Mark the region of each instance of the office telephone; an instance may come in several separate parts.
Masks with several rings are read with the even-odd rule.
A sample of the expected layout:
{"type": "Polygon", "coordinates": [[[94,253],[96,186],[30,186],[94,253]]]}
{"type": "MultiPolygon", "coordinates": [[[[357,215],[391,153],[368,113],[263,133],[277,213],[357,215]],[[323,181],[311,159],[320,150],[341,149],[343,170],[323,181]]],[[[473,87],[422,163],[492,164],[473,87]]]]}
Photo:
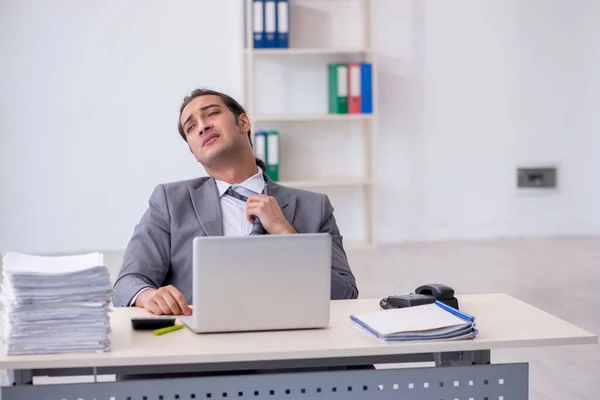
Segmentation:
{"type": "Polygon", "coordinates": [[[380,306],[384,309],[402,308],[434,303],[435,301],[439,301],[456,309],[459,309],[458,302],[454,295],[454,289],[446,285],[440,284],[426,284],[415,289],[415,293],[411,293],[407,295],[395,295],[384,298],[380,301],[380,306]]]}

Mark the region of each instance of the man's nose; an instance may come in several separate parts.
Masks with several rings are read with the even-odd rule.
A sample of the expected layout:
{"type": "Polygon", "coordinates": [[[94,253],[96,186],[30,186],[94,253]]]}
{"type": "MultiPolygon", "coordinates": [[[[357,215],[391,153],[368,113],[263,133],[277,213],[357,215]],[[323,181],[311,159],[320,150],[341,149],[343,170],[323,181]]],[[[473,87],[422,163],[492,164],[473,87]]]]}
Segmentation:
{"type": "Polygon", "coordinates": [[[203,134],[211,130],[212,128],[212,124],[208,123],[205,124],[200,126],[200,134],[203,134]]]}

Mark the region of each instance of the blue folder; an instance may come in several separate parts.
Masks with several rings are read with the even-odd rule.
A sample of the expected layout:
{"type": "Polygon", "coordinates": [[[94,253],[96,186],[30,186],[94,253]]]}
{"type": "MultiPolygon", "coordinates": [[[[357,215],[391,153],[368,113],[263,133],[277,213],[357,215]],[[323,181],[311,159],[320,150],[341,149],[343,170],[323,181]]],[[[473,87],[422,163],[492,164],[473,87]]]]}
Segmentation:
{"type": "Polygon", "coordinates": [[[372,65],[369,63],[361,63],[361,113],[373,113],[372,92],[372,65]]]}
{"type": "Polygon", "coordinates": [[[277,40],[277,47],[282,48],[289,48],[289,17],[290,19],[289,10],[289,0],[277,0],[276,24],[277,40]]]}
{"type": "Polygon", "coordinates": [[[252,27],[254,44],[254,48],[265,48],[265,25],[264,0],[253,0],[253,10],[252,27]]]}
{"type": "Polygon", "coordinates": [[[265,35],[265,48],[277,48],[277,4],[275,0],[265,0],[264,5],[265,19],[264,17],[265,35]]]}

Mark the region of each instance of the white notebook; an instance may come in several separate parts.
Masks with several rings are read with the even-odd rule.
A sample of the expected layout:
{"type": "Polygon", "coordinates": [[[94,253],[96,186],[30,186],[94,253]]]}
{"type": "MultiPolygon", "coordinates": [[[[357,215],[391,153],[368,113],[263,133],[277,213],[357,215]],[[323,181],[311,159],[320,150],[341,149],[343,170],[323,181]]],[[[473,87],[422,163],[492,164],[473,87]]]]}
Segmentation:
{"type": "Polygon", "coordinates": [[[439,302],[430,304],[403,308],[385,310],[359,315],[352,315],[350,318],[355,325],[365,331],[381,339],[388,341],[417,340],[446,340],[472,338],[478,333],[475,327],[475,317],[469,315],[439,302]]]}

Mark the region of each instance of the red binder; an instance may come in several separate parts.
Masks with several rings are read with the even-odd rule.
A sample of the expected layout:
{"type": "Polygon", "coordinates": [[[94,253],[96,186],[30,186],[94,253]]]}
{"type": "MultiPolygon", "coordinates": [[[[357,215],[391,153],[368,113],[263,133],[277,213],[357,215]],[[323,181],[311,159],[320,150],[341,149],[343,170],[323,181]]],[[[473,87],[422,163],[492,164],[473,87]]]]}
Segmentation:
{"type": "Polygon", "coordinates": [[[348,108],[348,112],[352,114],[357,113],[361,113],[361,63],[349,63],[348,66],[348,101],[349,105],[348,108]]]}

